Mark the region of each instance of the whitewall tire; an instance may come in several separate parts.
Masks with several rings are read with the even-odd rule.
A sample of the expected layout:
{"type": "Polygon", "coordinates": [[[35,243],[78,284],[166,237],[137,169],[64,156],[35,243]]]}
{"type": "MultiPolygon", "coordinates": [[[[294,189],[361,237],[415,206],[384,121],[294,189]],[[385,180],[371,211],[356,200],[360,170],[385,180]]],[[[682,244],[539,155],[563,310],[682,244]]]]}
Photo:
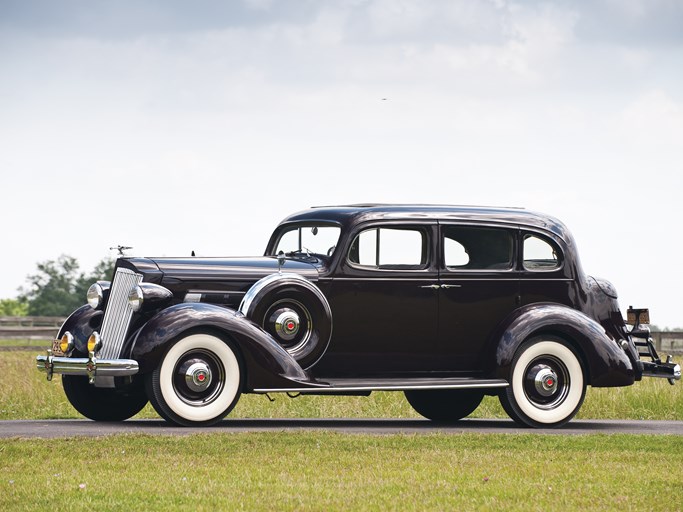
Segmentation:
{"type": "Polygon", "coordinates": [[[516,354],[511,367],[510,385],[500,396],[501,403],[508,414],[518,423],[533,427],[558,427],[570,421],[578,411],[585,397],[586,383],[580,358],[573,348],[562,339],[552,336],[543,336],[531,339],[520,347],[516,354]]]}
{"type": "Polygon", "coordinates": [[[204,426],[213,424],[219,421],[232,410],[240,396],[242,377],[241,367],[238,356],[228,343],[214,335],[202,333],[188,335],[178,339],[168,350],[156,369],[148,376],[147,389],[149,399],[156,411],[164,418],[173,423],[184,426],[204,426]]]}

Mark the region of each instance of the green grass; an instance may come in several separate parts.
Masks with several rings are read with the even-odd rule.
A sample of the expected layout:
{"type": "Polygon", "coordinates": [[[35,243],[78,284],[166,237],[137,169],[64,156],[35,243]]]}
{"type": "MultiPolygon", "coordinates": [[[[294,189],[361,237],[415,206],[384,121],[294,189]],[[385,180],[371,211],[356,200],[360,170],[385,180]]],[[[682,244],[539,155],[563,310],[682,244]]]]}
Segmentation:
{"type": "MultiPolygon", "coordinates": [[[[291,400],[284,394],[273,394],[275,401],[271,403],[264,395],[243,395],[230,417],[240,418],[300,418],[304,417],[323,418],[357,417],[366,418],[414,418],[418,416],[399,392],[377,392],[368,397],[348,397],[300,396],[291,400]]],[[[35,355],[39,352],[0,352],[0,415],[0,419],[30,419],[75,418],[80,417],[67,401],[61,387],[61,378],[56,375],[52,382],[47,382],[44,374],[35,370],[35,355]]],[[[588,388],[587,397],[577,418],[590,419],[642,419],[683,420],[683,385],[670,386],[664,379],[646,379],[632,386],[623,388],[588,388]]],[[[507,418],[496,397],[487,397],[471,417],[484,418],[507,418]]],[[[148,405],[137,417],[157,418],[155,411],[148,405]]]]}
{"type": "Polygon", "coordinates": [[[121,435],[98,439],[28,440],[0,440],[0,509],[9,510],[296,510],[681,510],[676,497],[683,494],[682,437],[610,436],[457,435],[391,436],[344,435],[330,433],[222,434],[179,437],[121,435]]]}
{"type": "Polygon", "coordinates": [[[27,346],[36,347],[37,350],[46,349],[50,344],[50,342],[43,339],[0,339],[0,347],[25,347],[27,346]]]}

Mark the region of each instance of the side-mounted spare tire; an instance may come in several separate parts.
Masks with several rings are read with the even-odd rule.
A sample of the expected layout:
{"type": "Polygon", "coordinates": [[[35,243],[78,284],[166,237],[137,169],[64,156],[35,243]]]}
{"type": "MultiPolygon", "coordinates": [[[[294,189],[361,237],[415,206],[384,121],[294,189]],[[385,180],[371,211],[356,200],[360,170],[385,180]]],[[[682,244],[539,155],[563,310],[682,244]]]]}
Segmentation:
{"type": "Polygon", "coordinates": [[[290,273],[269,275],[255,283],[245,296],[238,310],[266,331],[305,369],[315,364],[325,352],[330,342],[332,331],[332,315],[328,301],[317,286],[302,276],[290,273]]]}

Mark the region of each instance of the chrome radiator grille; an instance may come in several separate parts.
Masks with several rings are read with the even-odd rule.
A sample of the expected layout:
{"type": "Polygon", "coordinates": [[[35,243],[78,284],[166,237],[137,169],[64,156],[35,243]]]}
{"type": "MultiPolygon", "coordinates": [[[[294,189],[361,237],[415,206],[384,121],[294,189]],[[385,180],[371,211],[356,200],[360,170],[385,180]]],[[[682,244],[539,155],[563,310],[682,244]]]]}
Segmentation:
{"type": "Polygon", "coordinates": [[[101,332],[102,348],[97,356],[104,359],[114,359],[119,358],[129,327],[133,312],[130,307],[128,301],[129,292],[142,281],[142,276],[128,269],[118,268],[114,277],[105,311],[101,332]]]}

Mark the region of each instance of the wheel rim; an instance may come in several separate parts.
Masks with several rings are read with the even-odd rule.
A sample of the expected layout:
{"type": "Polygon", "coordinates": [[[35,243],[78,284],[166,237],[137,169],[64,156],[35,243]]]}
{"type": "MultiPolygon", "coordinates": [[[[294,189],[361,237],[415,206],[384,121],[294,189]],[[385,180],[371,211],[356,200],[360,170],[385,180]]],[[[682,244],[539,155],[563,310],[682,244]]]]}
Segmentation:
{"type": "Polygon", "coordinates": [[[204,350],[193,350],[185,353],[178,360],[173,372],[173,390],[180,400],[191,406],[200,407],[211,403],[220,395],[225,385],[226,377],[225,369],[219,359],[214,353],[204,350]]]}
{"type": "Polygon", "coordinates": [[[570,390],[571,381],[567,367],[557,358],[547,356],[535,359],[528,365],[524,373],[524,392],[528,400],[536,407],[547,410],[551,410],[562,404],[566,399],[570,390]]]}
{"type": "Polygon", "coordinates": [[[304,352],[312,336],[313,330],[313,322],[311,313],[305,305],[298,301],[291,299],[284,299],[276,302],[268,308],[264,317],[264,323],[263,328],[273,336],[283,348],[289,352],[295,358],[304,352]]]}

